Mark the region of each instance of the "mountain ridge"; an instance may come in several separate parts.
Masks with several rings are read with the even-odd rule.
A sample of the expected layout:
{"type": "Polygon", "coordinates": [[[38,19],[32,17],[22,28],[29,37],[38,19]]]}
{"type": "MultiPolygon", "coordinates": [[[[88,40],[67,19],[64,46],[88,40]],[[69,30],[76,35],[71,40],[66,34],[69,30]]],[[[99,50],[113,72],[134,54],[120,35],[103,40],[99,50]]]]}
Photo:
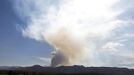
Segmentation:
{"type": "Polygon", "coordinates": [[[81,65],[67,66],[52,67],[48,67],[50,66],[46,67],[38,65],[33,65],[35,66],[23,67],[19,67],[15,68],[13,67],[9,69],[9,68],[6,70],[15,71],[19,71],[32,72],[47,73],[69,73],[67,74],[76,73],[96,73],[108,75],[134,75],[134,69],[123,68],[111,67],[85,67],[81,65]]]}

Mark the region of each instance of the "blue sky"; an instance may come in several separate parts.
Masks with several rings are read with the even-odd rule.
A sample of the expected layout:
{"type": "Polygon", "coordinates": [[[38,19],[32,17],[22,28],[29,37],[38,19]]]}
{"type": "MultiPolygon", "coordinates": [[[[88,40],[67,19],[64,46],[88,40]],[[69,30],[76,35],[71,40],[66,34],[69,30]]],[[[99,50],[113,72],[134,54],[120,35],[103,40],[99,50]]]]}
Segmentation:
{"type": "Polygon", "coordinates": [[[37,64],[44,65],[50,65],[51,63],[50,61],[52,57],[52,63],[54,66],[65,65],[75,65],[73,64],[88,66],[107,66],[126,67],[133,68],[134,62],[134,23],[134,0],[37,0],[0,0],[0,31],[1,35],[0,36],[0,65],[2,66],[6,65],[13,66],[17,65],[18,66],[25,66],[37,64]]]}
{"type": "Polygon", "coordinates": [[[39,60],[38,57],[50,57],[50,53],[51,49],[49,45],[47,43],[35,41],[36,40],[29,39],[22,36],[21,31],[18,31],[17,28],[19,26],[25,24],[25,21],[22,21],[16,14],[10,1],[6,0],[1,0],[0,3],[0,33],[1,33],[0,38],[0,65],[3,66],[10,65],[8,66],[21,65],[19,66],[29,65],[38,64],[45,65],[44,62],[44,61],[39,60]]]}

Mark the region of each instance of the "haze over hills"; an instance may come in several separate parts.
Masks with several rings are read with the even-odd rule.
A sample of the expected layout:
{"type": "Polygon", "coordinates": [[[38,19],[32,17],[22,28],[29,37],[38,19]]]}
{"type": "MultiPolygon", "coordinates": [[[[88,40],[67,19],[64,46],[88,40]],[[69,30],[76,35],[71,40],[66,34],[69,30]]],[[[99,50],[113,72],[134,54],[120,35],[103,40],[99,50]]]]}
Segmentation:
{"type": "Polygon", "coordinates": [[[75,73],[80,74],[86,74],[84,73],[89,74],[93,75],[91,74],[96,75],[134,75],[134,69],[121,68],[111,67],[85,67],[80,65],[68,66],[53,67],[45,67],[38,65],[33,65],[35,66],[25,67],[10,67],[9,69],[9,66],[6,70],[6,68],[2,70],[13,71],[17,71],[22,72],[20,71],[25,72],[31,72],[46,73],[58,73],[73,74],[75,73]]]}

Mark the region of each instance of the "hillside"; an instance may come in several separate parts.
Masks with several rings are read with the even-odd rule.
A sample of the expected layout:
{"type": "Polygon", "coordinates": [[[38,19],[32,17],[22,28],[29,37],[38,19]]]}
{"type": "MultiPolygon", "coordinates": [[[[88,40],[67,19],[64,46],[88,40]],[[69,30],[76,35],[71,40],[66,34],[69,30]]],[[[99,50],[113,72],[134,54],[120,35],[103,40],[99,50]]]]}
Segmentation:
{"type": "Polygon", "coordinates": [[[121,68],[111,67],[87,67],[75,65],[76,66],[68,66],[52,67],[45,67],[38,65],[33,65],[35,66],[27,67],[19,67],[15,68],[13,67],[6,69],[4,69],[0,71],[0,75],[3,73],[5,73],[7,75],[21,75],[19,74],[24,75],[57,75],[61,74],[60,75],[64,74],[69,75],[75,75],[73,74],[78,75],[134,75],[134,69],[121,68]]]}

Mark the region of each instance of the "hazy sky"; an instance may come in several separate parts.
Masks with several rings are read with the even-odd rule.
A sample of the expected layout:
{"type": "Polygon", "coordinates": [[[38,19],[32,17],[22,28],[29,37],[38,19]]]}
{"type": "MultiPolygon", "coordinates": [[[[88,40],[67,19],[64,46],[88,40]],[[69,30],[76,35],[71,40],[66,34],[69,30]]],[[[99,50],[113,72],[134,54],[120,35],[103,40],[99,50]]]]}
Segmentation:
{"type": "MultiPolygon", "coordinates": [[[[45,65],[50,65],[50,61],[52,49],[48,43],[59,49],[63,49],[65,51],[59,50],[55,50],[57,51],[55,55],[60,54],[58,52],[65,54],[67,58],[71,59],[71,54],[64,53],[70,51],[63,48],[56,43],[55,40],[63,39],[62,36],[60,35],[54,35],[61,31],[65,29],[70,34],[65,38],[72,38],[73,46],[75,41],[82,44],[76,44],[75,46],[81,45],[80,49],[84,49],[86,52],[85,57],[78,52],[79,55],[76,54],[76,58],[82,57],[84,59],[75,63],[75,64],[79,64],[87,66],[106,66],[129,67],[134,67],[134,9],[134,1],[132,0],[77,0],[0,0],[0,34],[1,32],[0,39],[0,66],[7,65],[18,65],[23,66],[36,64],[45,65]],[[55,38],[49,38],[53,36],[55,38]],[[57,38],[58,36],[62,37],[57,38]]],[[[65,42],[67,40],[64,40],[64,44],[65,42]]],[[[72,59],[73,64],[74,59],[72,59]]],[[[54,58],[57,59],[57,57],[54,58]]],[[[71,45],[66,45],[69,46],[71,45]]]]}

